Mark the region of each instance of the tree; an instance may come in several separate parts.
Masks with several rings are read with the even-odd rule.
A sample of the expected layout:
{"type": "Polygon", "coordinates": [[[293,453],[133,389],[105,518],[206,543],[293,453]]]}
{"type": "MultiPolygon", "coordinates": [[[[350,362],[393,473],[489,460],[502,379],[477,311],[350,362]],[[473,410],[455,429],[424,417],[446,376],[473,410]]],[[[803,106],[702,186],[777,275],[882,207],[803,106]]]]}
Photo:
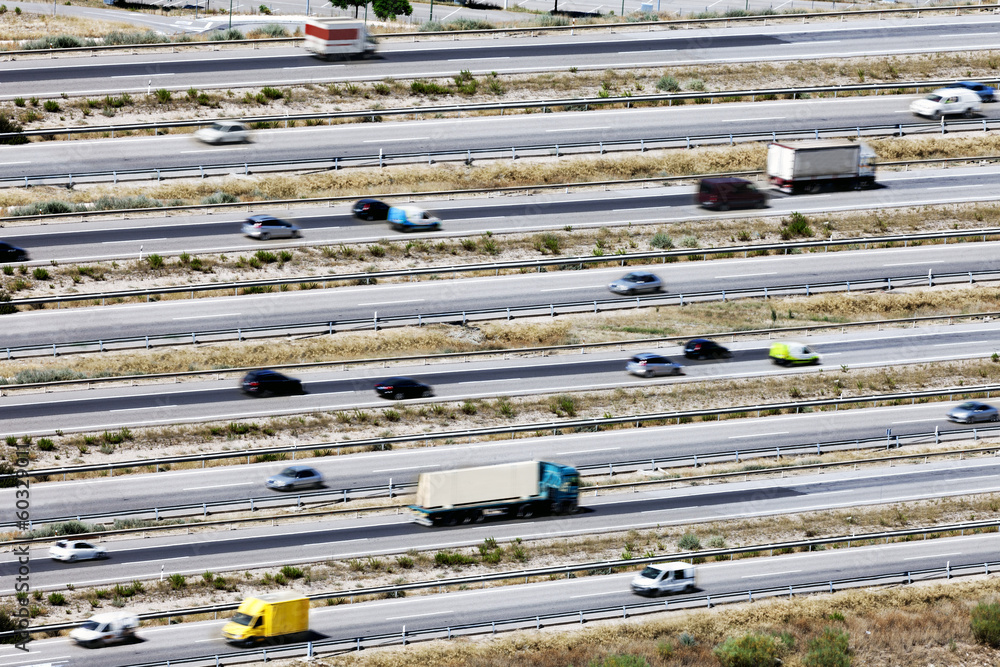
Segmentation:
{"type": "Polygon", "coordinates": [[[368,4],[368,0],[329,0],[332,6],[342,9],[347,9],[350,7],[354,7],[355,13],[355,18],[358,18],[359,9],[366,6],[368,4]]]}
{"type": "Polygon", "coordinates": [[[381,20],[394,20],[398,14],[409,16],[413,14],[413,8],[408,0],[372,0],[372,6],[374,14],[381,20]]]}

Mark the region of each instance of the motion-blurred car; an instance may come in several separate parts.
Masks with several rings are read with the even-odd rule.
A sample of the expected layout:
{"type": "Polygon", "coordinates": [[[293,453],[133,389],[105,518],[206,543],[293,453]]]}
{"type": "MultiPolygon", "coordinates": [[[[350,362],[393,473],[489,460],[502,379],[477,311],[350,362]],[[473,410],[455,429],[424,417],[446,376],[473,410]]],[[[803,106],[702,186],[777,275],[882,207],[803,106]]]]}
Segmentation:
{"type": "Polygon", "coordinates": [[[767,194],[757,189],[750,181],[740,178],[727,177],[721,178],[707,178],[701,179],[695,199],[697,204],[705,208],[727,211],[731,208],[747,208],[751,207],[762,208],[766,206],[768,201],[767,194]]]}
{"type": "Polygon", "coordinates": [[[246,125],[238,121],[217,121],[209,127],[200,129],[194,133],[194,137],[202,142],[215,145],[226,143],[240,143],[248,141],[250,136],[249,130],[246,125]]]}
{"type": "Polygon", "coordinates": [[[626,364],[626,370],[631,374],[644,377],[652,377],[656,375],[681,375],[683,370],[682,366],[672,361],[668,358],[654,353],[640,353],[633,356],[626,364]]]}
{"type": "Polygon", "coordinates": [[[609,284],[608,289],[612,292],[618,294],[633,295],[638,293],[647,292],[653,293],[661,291],[663,287],[661,280],[653,273],[642,271],[635,271],[627,274],[621,278],[609,284]]]}
{"type": "Polygon", "coordinates": [[[960,423],[971,423],[989,421],[996,421],[1000,418],[1000,414],[996,408],[990,405],[976,401],[967,401],[951,409],[947,414],[948,420],[960,423]]]}
{"type": "Polygon", "coordinates": [[[953,87],[938,89],[923,98],[910,103],[910,111],[916,115],[935,119],[950,115],[962,115],[969,117],[980,110],[980,96],[973,91],[963,88],[953,87]]]}
{"type": "Polygon", "coordinates": [[[317,487],[323,485],[323,478],[320,472],[308,466],[300,465],[295,465],[286,468],[266,480],[266,487],[279,490],[291,490],[301,488],[317,487]]]}
{"type": "Polygon", "coordinates": [[[267,240],[271,238],[296,238],[301,237],[301,230],[297,225],[267,214],[259,214],[248,217],[242,226],[242,231],[245,235],[262,240],[267,240]]]}
{"type": "Polygon", "coordinates": [[[981,102],[993,102],[995,98],[995,89],[987,85],[976,82],[965,81],[954,84],[952,87],[961,87],[975,92],[980,98],[981,102]]]}
{"type": "Polygon", "coordinates": [[[273,370],[262,369],[248,372],[241,382],[241,389],[246,393],[251,395],[260,396],[266,393],[275,394],[300,394],[304,393],[300,380],[286,376],[273,370]]]}
{"type": "Polygon", "coordinates": [[[390,207],[387,213],[387,219],[392,228],[401,231],[411,231],[435,229],[440,229],[441,219],[420,207],[408,205],[390,207]]]}
{"type": "Polygon", "coordinates": [[[19,247],[13,245],[9,243],[0,241],[0,261],[13,262],[27,261],[29,258],[27,251],[19,247]]]}
{"type": "Polygon", "coordinates": [[[632,579],[630,586],[634,593],[646,596],[654,596],[677,592],[683,592],[694,590],[696,586],[696,571],[694,565],[682,562],[672,562],[668,563],[651,563],[632,579]]]}
{"type": "Polygon", "coordinates": [[[403,377],[392,377],[375,384],[375,390],[379,396],[396,400],[401,400],[406,398],[429,397],[433,395],[431,387],[415,380],[411,378],[403,377]]]}
{"type": "Polygon", "coordinates": [[[352,213],[355,218],[369,221],[380,220],[386,220],[390,209],[389,205],[379,200],[370,198],[365,198],[356,202],[352,208],[352,213]]]}
{"type": "Polygon", "coordinates": [[[107,553],[104,547],[87,542],[74,540],[58,540],[49,550],[49,555],[51,559],[67,562],[73,562],[81,560],[100,559],[107,558],[107,553]]]}
{"type": "Polygon", "coordinates": [[[685,357],[690,359],[727,358],[731,358],[732,354],[729,349],[711,340],[702,338],[697,338],[687,342],[684,348],[684,353],[685,357]]]}
{"type": "Polygon", "coordinates": [[[89,647],[95,647],[112,643],[129,641],[135,639],[135,632],[139,625],[139,621],[136,615],[126,612],[111,612],[95,615],[70,632],[70,638],[82,646],[89,647]]]}
{"type": "Polygon", "coordinates": [[[788,341],[786,342],[777,342],[772,344],[769,351],[769,356],[774,364],[784,366],[803,365],[816,364],[820,363],[820,356],[808,346],[798,342],[788,341]]]}

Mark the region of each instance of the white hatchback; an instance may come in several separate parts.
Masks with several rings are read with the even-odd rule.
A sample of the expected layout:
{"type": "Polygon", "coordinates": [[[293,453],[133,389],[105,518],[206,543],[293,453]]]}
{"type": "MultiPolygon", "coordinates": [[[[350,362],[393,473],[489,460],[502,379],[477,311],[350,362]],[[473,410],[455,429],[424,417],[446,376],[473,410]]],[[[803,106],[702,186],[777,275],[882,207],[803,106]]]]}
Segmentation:
{"type": "Polygon", "coordinates": [[[962,88],[942,88],[934,91],[923,98],[912,102],[909,110],[916,115],[937,119],[947,115],[963,115],[967,117],[980,110],[981,102],[979,95],[970,90],[962,88]]]}
{"type": "Polygon", "coordinates": [[[86,542],[82,541],[68,540],[59,540],[49,550],[49,554],[50,558],[61,561],[70,562],[82,560],[108,558],[107,553],[104,547],[86,542]]]}
{"type": "Polygon", "coordinates": [[[199,129],[194,133],[194,137],[200,141],[210,144],[235,143],[241,143],[249,140],[250,134],[247,126],[238,121],[219,121],[214,123],[210,127],[199,129]]]}

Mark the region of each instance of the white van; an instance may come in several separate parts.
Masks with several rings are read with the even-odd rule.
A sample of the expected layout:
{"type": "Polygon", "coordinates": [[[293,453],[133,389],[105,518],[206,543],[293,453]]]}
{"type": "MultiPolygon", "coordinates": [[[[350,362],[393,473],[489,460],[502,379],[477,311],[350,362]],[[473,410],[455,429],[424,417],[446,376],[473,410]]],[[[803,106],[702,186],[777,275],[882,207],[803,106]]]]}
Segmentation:
{"type": "Polygon", "coordinates": [[[909,110],[916,115],[936,119],[948,115],[963,115],[967,117],[980,110],[981,102],[979,95],[968,89],[955,87],[937,89],[923,98],[912,102],[909,110]]]}
{"type": "Polygon", "coordinates": [[[124,612],[111,612],[94,616],[80,626],[71,631],[70,637],[79,644],[88,647],[94,647],[111,643],[128,641],[132,640],[139,625],[139,620],[135,615],[124,612]]]}
{"type": "Polygon", "coordinates": [[[640,595],[654,596],[678,592],[685,592],[695,589],[696,585],[695,565],[682,562],[668,562],[647,565],[643,570],[632,579],[631,584],[632,591],[640,595]]]}

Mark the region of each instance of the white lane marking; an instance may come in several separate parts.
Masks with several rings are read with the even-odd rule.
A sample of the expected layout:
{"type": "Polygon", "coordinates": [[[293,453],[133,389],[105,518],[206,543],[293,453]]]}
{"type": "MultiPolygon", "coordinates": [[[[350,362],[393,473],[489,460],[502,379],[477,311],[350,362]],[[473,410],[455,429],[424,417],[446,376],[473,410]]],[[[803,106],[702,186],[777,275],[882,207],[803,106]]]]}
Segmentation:
{"type": "Polygon", "coordinates": [[[550,129],[545,131],[548,132],[555,133],[560,132],[574,132],[586,130],[598,130],[609,129],[611,126],[595,126],[593,127],[576,128],[554,129],[550,129]]]}
{"type": "Polygon", "coordinates": [[[10,165],[23,164],[31,164],[31,161],[18,161],[16,162],[5,162],[4,164],[10,165]]]}
{"type": "Polygon", "coordinates": [[[454,613],[453,611],[450,610],[446,611],[432,612],[421,614],[407,615],[403,616],[391,617],[386,617],[386,621],[393,620],[399,620],[403,619],[424,617],[431,616],[441,615],[454,613]]]}
{"type": "Polygon", "coordinates": [[[912,262],[904,263],[900,263],[884,264],[883,267],[902,266],[907,266],[926,265],[944,263],[944,260],[936,260],[934,261],[912,262]]]}
{"type": "Polygon", "coordinates": [[[791,570],[787,571],[768,573],[745,575],[740,578],[744,579],[772,576],[775,576],[801,572],[801,570],[791,570]]]}
{"type": "Polygon", "coordinates": [[[611,591],[599,593],[586,594],[580,595],[571,596],[571,599],[587,598],[592,597],[602,596],[616,594],[620,594],[624,591],[617,590],[619,591],[611,591]]]}
{"type": "Polygon", "coordinates": [[[930,187],[924,188],[926,190],[939,190],[958,189],[978,187],[983,187],[983,184],[971,184],[967,185],[945,186],[930,187]]]}
{"type": "Polygon", "coordinates": [[[373,470],[372,473],[405,471],[410,470],[432,467],[440,467],[440,464],[428,464],[424,465],[404,467],[385,469],[373,470]]]}
{"type": "Polygon", "coordinates": [[[195,487],[191,487],[183,488],[184,491],[209,489],[220,488],[234,487],[239,486],[247,486],[255,484],[255,482],[245,482],[243,483],[238,483],[224,484],[214,485],[195,487]]]}
{"type": "Polygon", "coordinates": [[[757,437],[762,437],[774,435],[784,434],[788,434],[788,432],[772,432],[770,433],[765,433],[751,434],[741,435],[729,436],[729,439],[735,439],[757,437]]]}
{"type": "Polygon", "coordinates": [[[942,421],[942,418],[933,418],[929,419],[909,420],[901,421],[897,421],[889,422],[893,425],[900,424],[912,424],[926,422],[938,422],[942,421]]]}
{"type": "Polygon", "coordinates": [[[740,122],[740,123],[749,121],[764,120],[784,119],[787,117],[755,117],[751,118],[727,119],[720,119],[719,122],[740,122]]]}
{"type": "Polygon", "coordinates": [[[591,285],[585,286],[564,288],[560,288],[546,289],[540,290],[540,292],[552,292],[567,291],[589,289],[601,288],[605,285],[591,285]]]}
{"type": "Polygon", "coordinates": [[[359,306],[384,305],[393,304],[411,303],[422,302],[426,299],[411,299],[409,300],[390,301],[372,302],[362,303],[356,304],[359,306]]]}
{"type": "Polygon", "coordinates": [[[140,407],[135,408],[119,409],[111,409],[107,412],[137,411],[142,410],[150,410],[168,408],[174,408],[179,407],[176,405],[158,405],[154,406],[140,407]]]}
{"type": "Polygon", "coordinates": [[[109,244],[132,243],[141,242],[160,241],[164,241],[168,240],[167,237],[159,237],[161,238],[147,239],[131,239],[112,241],[105,241],[101,244],[109,244]]]}
{"type": "Polygon", "coordinates": [[[225,317],[240,316],[242,313],[226,313],[222,314],[208,315],[191,316],[179,317],[171,318],[174,320],[188,320],[197,319],[218,318],[225,317]]]}
{"type": "MultiPolygon", "coordinates": [[[[966,341],[962,344],[975,344],[990,343],[995,341],[979,340],[977,341],[966,341]]],[[[949,343],[945,344],[935,344],[931,347],[937,347],[944,346],[953,347],[955,343],[949,343]]]]}
{"type": "Polygon", "coordinates": [[[902,559],[905,561],[914,560],[918,560],[926,558],[934,558],[947,557],[961,555],[962,552],[952,552],[954,553],[937,554],[922,556],[909,557],[902,559]]]}
{"type": "Polygon", "coordinates": [[[369,140],[365,140],[361,143],[377,143],[381,142],[383,143],[391,141],[392,142],[417,141],[428,140],[431,138],[429,137],[414,137],[412,138],[400,138],[369,140]]]}
{"type": "MultiPolygon", "coordinates": [[[[50,658],[44,658],[49,662],[44,664],[50,665],[54,662],[60,660],[66,660],[70,658],[70,654],[65,656],[58,656],[50,658]]],[[[22,658],[14,662],[8,662],[0,663],[0,665],[6,665],[25,664],[23,658],[22,658]]]]}
{"type": "Polygon", "coordinates": [[[778,272],[767,272],[765,273],[737,274],[715,276],[714,279],[723,279],[740,278],[771,275],[776,275],[778,272]]]}
{"type": "MultiPolygon", "coordinates": [[[[109,78],[113,79],[132,78],[146,76],[141,74],[135,74],[131,75],[120,75],[112,76],[109,78]]],[[[167,76],[172,76],[177,73],[158,73],[154,75],[158,77],[167,76]]]]}
{"type": "Polygon", "coordinates": [[[508,56],[504,56],[502,57],[474,57],[459,59],[448,59],[447,62],[463,62],[467,60],[477,60],[481,61],[490,60],[508,60],[511,58],[508,56]]]}
{"type": "Polygon", "coordinates": [[[567,451],[563,452],[557,452],[556,455],[560,455],[578,454],[595,452],[610,451],[615,451],[620,449],[620,447],[610,447],[606,448],[600,448],[584,450],[567,451]]]}
{"type": "Polygon", "coordinates": [[[215,153],[217,152],[237,150],[248,150],[249,147],[218,147],[220,148],[204,149],[196,150],[180,151],[181,154],[215,153]]]}

